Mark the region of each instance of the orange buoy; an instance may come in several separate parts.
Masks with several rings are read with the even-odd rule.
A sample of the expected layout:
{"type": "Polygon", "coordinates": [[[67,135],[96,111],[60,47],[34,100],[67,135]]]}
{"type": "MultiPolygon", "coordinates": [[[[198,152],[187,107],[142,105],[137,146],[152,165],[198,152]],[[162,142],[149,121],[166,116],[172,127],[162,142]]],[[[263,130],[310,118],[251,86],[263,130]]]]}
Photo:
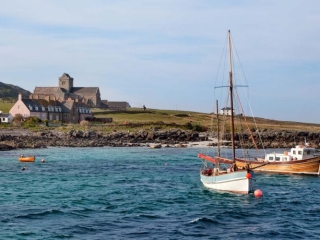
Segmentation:
{"type": "Polygon", "coordinates": [[[257,197],[262,197],[263,194],[261,190],[259,189],[258,189],[254,191],[254,196],[257,197]]]}
{"type": "Polygon", "coordinates": [[[250,179],[252,177],[250,173],[247,173],[246,176],[246,178],[250,179]]]}

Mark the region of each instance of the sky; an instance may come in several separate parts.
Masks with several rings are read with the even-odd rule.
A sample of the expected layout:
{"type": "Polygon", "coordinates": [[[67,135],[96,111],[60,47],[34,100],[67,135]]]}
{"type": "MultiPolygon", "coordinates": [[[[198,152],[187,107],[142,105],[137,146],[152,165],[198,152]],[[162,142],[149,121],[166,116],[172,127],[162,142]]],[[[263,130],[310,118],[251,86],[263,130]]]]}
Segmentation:
{"type": "Polygon", "coordinates": [[[102,99],[112,101],[126,101],[133,107],[141,107],[145,104],[147,108],[181,110],[209,113],[215,110],[214,89],[221,64],[221,58],[228,30],[231,29],[232,39],[245,76],[250,105],[254,116],[271,119],[313,123],[320,123],[320,81],[320,0],[237,0],[62,0],[2,0],[0,6],[0,81],[16,85],[32,92],[36,86],[58,86],[58,78],[65,72],[74,78],[74,87],[99,87],[102,99]]]}

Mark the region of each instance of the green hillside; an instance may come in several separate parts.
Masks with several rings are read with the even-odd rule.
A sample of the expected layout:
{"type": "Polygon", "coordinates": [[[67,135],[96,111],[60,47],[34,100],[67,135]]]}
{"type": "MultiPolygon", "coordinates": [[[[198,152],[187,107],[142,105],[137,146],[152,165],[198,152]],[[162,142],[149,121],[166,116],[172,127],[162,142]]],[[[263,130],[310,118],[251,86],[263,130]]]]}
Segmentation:
{"type": "MultiPolygon", "coordinates": [[[[129,125],[145,128],[155,126],[169,127],[179,126],[188,128],[208,130],[212,128],[215,132],[217,128],[217,120],[216,115],[189,111],[148,109],[147,112],[137,108],[132,108],[127,111],[118,112],[96,109],[92,110],[96,118],[113,118],[113,124],[122,125],[125,123],[129,123],[129,125]]],[[[309,131],[320,131],[320,124],[305,123],[288,121],[280,121],[261,118],[257,118],[246,117],[248,125],[243,128],[257,129],[261,130],[265,129],[284,130],[309,131]]],[[[224,126],[226,129],[230,128],[230,118],[227,116],[220,116],[220,125],[224,126]]],[[[244,119],[239,116],[239,118],[235,120],[235,124],[243,123],[244,119]]]]}
{"type": "Polygon", "coordinates": [[[7,84],[2,82],[0,82],[0,99],[10,100],[12,99],[16,99],[18,98],[18,94],[21,93],[24,98],[29,98],[31,92],[28,91],[17,86],[11,84],[7,84]]]}

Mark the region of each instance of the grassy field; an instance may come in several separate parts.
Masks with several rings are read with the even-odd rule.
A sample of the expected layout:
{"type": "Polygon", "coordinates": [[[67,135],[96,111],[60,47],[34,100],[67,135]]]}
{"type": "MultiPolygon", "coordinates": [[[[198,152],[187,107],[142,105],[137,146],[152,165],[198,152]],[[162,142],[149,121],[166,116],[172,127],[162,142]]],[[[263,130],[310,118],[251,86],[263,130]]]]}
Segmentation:
{"type": "MultiPolygon", "coordinates": [[[[97,118],[102,117],[109,117],[113,118],[113,124],[117,124],[121,125],[125,122],[136,124],[152,125],[157,123],[165,125],[169,125],[173,123],[179,125],[186,125],[190,123],[194,126],[201,126],[208,129],[217,129],[217,120],[216,115],[211,114],[187,111],[164,110],[150,109],[144,112],[143,110],[133,108],[125,112],[100,111],[100,109],[93,109],[93,112],[97,118]]],[[[284,130],[307,131],[320,131],[320,124],[315,124],[285,121],[280,121],[261,118],[255,118],[247,117],[247,124],[250,129],[257,129],[261,130],[265,129],[284,130]]],[[[230,118],[225,116],[220,116],[220,125],[228,129],[230,128],[230,118]]],[[[243,122],[243,117],[239,116],[235,120],[236,126],[243,122]]]]}
{"type": "Polygon", "coordinates": [[[154,123],[159,122],[163,122],[167,124],[173,123],[178,124],[186,124],[190,121],[204,122],[209,115],[202,113],[189,112],[185,111],[163,110],[150,109],[145,111],[138,109],[133,108],[127,111],[118,112],[110,111],[102,111],[98,109],[93,109],[93,112],[96,117],[109,118],[109,117],[113,118],[113,123],[121,124],[125,122],[136,123],[140,123],[144,124],[153,122],[154,123]]]}
{"type": "Polygon", "coordinates": [[[15,103],[9,103],[11,102],[4,101],[0,99],[0,110],[4,113],[9,113],[9,111],[12,107],[14,104],[15,103]]]}
{"type": "MultiPolygon", "coordinates": [[[[122,111],[118,112],[99,109],[91,109],[96,118],[112,118],[114,122],[105,124],[91,124],[90,128],[97,130],[103,129],[103,131],[124,130],[137,131],[141,129],[152,128],[162,128],[162,129],[175,127],[184,129],[205,130],[211,130],[216,131],[217,127],[217,120],[216,116],[212,114],[188,111],[170,110],[147,109],[145,112],[140,108],[131,108],[126,111],[122,111]]],[[[285,121],[280,121],[261,118],[256,117],[255,119],[247,116],[248,127],[253,130],[257,129],[262,130],[266,129],[283,130],[305,131],[316,132],[320,131],[320,124],[303,123],[299,122],[285,121]]],[[[8,113],[14,103],[1,100],[0,98],[0,110],[4,113],[8,113]]],[[[226,130],[230,129],[229,117],[224,116],[220,116],[220,125],[226,130]]],[[[239,115],[235,121],[236,127],[240,125],[238,123],[243,122],[243,120],[239,115]]],[[[247,128],[247,126],[243,126],[243,128],[247,128]]]]}

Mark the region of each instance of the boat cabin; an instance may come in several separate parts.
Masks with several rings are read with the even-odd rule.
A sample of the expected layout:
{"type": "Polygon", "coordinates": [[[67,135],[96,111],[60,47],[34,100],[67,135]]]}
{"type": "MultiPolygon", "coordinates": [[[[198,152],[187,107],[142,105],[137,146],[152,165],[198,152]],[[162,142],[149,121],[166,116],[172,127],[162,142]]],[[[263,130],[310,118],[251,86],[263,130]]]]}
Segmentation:
{"type": "Polygon", "coordinates": [[[284,153],[272,153],[266,154],[265,159],[266,160],[270,162],[282,162],[287,161],[300,160],[312,158],[315,156],[315,148],[313,148],[308,145],[304,146],[302,145],[298,145],[294,148],[293,149],[292,147],[290,152],[285,151],[284,153]]]}

